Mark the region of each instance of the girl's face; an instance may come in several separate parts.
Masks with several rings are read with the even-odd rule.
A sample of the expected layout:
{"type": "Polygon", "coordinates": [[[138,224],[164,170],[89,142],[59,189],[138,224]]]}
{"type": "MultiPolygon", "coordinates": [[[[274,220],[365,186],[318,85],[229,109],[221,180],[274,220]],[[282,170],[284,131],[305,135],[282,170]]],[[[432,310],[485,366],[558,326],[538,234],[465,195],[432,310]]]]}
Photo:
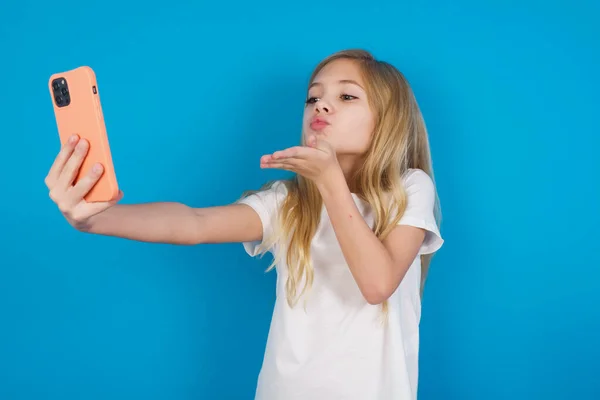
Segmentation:
{"type": "Polygon", "coordinates": [[[312,134],[321,137],[332,145],[338,156],[360,156],[365,153],[369,146],[375,123],[374,115],[370,108],[364,82],[358,65],[350,60],[338,59],[325,66],[318,74],[309,87],[303,120],[303,134],[305,139],[312,134]]]}

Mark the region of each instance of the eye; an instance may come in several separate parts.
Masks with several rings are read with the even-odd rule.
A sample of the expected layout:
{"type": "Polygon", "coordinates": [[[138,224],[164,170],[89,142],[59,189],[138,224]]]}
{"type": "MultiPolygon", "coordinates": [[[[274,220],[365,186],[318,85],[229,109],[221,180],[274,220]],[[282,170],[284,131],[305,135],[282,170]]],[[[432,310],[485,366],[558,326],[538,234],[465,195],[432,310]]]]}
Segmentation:
{"type": "Polygon", "coordinates": [[[341,99],[345,101],[349,101],[355,99],[357,99],[357,97],[350,95],[346,94],[342,94],[340,97],[341,99]]]}
{"type": "Polygon", "coordinates": [[[306,100],[306,104],[313,104],[317,102],[318,100],[318,98],[314,97],[310,97],[306,100]]]}

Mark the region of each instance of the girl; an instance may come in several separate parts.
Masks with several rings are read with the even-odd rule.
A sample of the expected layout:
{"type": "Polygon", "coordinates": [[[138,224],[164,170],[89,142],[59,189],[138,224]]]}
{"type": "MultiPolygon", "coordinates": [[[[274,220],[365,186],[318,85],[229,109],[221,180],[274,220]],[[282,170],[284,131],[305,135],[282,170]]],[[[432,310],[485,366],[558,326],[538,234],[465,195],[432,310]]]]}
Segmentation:
{"type": "Polygon", "coordinates": [[[96,165],[85,178],[72,185],[87,150],[88,143],[75,137],[60,151],[46,178],[51,197],[71,224],[81,231],[142,241],[181,244],[241,242],[250,256],[272,252],[277,273],[277,297],[255,398],[261,400],[335,400],[416,399],[421,289],[431,256],[442,244],[436,213],[438,206],[426,129],[419,108],[409,85],[401,73],[388,63],[376,60],[365,50],[349,50],[331,55],[319,64],[310,78],[303,120],[301,145],[265,155],[260,159],[260,168],[278,168],[295,172],[293,180],[276,182],[229,205],[196,209],[177,203],[156,203],[133,205],[116,205],[117,201],[109,203],[87,203],[82,199],[99,178],[102,168],[96,165]]]}

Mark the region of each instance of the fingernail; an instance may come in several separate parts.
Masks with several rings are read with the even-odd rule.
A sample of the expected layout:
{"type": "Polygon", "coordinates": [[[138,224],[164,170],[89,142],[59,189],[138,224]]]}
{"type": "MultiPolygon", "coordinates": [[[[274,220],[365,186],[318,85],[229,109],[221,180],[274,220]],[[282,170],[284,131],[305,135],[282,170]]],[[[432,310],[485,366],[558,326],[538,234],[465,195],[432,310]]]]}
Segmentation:
{"type": "Polygon", "coordinates": [[[75,135],[73,135],[69,138],[69,142],[72,143],[74,143],[77,139],[77,135],[73,134],[75,135]]]}
{"type": "Polygon", "coordinates": [[[102,166],[98,163],[93,166],[93,172],[96,173],[100,173],[102,170],[102,166]]]}

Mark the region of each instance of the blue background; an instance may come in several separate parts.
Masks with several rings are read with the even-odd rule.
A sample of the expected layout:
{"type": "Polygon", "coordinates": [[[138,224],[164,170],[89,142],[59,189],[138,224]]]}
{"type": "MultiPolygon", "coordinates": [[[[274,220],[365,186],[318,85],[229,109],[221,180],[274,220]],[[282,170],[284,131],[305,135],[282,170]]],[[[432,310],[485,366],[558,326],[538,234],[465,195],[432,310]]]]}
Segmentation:
{"type": "Polygon", "coordinates": [[[444,216],[443,231],[447,244],[434,259],[424,301],[419,399],[469,400],[522,399],[600,399],[599,363],[600,355],[599,258],[599,127],[600,6],[598,2],[475,1],[371,2],[207,2],[50,2],[13,0],[0,4],[1,111],[3,135],[0,262],[0,399],[252,399],[274,302],[274,273],[263,274],[270,259],[252,260],[236,244],[183,247],[142,243],[81,234],[69,227],[49,198],[43,179],[59,147],[47,81],[51,73],[87,64],[95,69],[124,202],[177,201],[198,207],[233,202],[242,192],[280,175],[259,170],[260,155],[298,143],[306,82],[318,60],[337,50],[362,46],[401,69],[411,81],[428,124],[444,216]]]}

